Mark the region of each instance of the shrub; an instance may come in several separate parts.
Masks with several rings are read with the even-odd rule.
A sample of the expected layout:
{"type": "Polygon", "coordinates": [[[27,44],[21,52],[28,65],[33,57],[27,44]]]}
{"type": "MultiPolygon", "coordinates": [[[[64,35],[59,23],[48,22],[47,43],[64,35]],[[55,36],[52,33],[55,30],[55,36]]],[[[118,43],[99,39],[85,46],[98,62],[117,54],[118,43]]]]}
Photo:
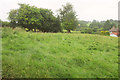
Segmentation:
{"type": "Polygon", "coordinates": [[[102,31],[101,30],[100,35],[110,35],[109,32],[110,31],[102,31]]]}

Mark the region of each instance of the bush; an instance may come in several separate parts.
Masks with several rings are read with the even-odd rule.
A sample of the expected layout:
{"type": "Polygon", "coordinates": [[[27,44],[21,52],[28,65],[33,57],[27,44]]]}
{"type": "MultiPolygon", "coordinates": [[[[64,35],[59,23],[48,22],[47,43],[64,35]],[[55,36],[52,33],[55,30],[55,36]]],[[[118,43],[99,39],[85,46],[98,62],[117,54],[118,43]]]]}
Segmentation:
{"type": "Polygon", "coordinates": [[[92,34],[93,32],[94,31],[90,28],[84,28],[86,29],[82,29],[81,32],[81,33],[85,33],[92,34]]]}
{"type": "Polygon", "coordinates": [[[11,10],[9,13],[9,17],[8,17],[10,21],[10,25],[13,29],[14,28],[18,26],[23,26],[21,27],[28,29],[25,31],[31,31],[36,32],[40,31],[45,32],[61,32],[62,30],[60,23],[61,24],[59,17],[54,16],[52,11],[49,9],[38,8],[34,6],[31,6],[27,4],[19,4],[20,8],[15,10],[11,10]]]}
{"type": "Polygon", "coordinates": [[[2,25],[3,27],[7,27],[11,24],[10,23],[6,21],[2,21],[2,25]]]}
{"type": "Polygon", "coordinates": [[[110,35],[109,32],[110,31],[102,31],[101,30],[100,35],[110,35]]]}

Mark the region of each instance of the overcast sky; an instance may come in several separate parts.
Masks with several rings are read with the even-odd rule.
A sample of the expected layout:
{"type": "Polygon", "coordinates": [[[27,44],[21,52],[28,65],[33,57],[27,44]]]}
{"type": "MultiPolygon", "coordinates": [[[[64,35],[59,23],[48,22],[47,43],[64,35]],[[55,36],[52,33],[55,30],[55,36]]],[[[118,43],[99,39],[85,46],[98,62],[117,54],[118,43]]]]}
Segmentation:
{"type": "Polygon", "coordinates": [[[118,20],[118,1],[120,0],[0,0],[0,19],[4,21],[7,21],[8,13],[11,9],[15,9],[19,8],[18,3],[24,3],[32,5],[34,5],[39,8],[46,8],[51,9],[56,15],[56,10],[57,10],[63,6],[61,5],[65,5],[68,2],[72,4],[75,10],[77,15],[79,15],[76,17],[80,20],[84,20],[89,21],[95,20],[94,19],[99,21],[104,20],[111,19],[118,20]]]}

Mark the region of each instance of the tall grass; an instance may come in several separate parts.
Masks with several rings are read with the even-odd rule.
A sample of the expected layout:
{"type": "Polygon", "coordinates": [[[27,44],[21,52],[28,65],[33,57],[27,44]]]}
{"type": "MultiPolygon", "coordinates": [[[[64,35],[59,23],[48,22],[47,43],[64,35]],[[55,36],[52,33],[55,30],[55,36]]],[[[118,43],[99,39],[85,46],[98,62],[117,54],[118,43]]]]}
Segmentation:
{"type": "Polygon", "coordinates": [[[113,37],[97,35],[81,34],[71,33],[73,34],[67,33],[38,33],[26,32],[23,30],[18,28],[13,30],[14,29],[8,28],[2,28],[2,42],[3,48],[2,52],[3,74],[2,76],[8,78],[117,78],[118,76],[118,39],[113,37]]]}

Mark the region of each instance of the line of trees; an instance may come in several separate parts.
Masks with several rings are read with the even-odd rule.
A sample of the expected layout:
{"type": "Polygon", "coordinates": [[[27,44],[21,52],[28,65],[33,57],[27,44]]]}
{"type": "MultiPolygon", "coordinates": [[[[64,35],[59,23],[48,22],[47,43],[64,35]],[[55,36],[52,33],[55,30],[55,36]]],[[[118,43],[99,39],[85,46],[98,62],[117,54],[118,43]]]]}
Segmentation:
{"type": "Polygon", "coordinates": [[[109,19],[111,20],[102,21],[98,22],[100,21],[93,20],[92,22],[88,21],[79,21],[78,24],[79,24],[77,28],[75,29],[78,30],[79,30],[83,33],[90,33],[88,34],[96,33],[94,34],[99,33],[102,31],[107,31],[113,27],[113,26],[118,27],[118,21],[116,20],[109,19]]]}
{"type": "Polygon", "coordinates": [[[14,30],[14,28],[19,26],[20,27],[27,29],[27,31],[35,30],[34,31],[34,32],[39,31],[37,30],[44,32],[62,32],[63,28],[64,29],[68,30],[69,33],[70,31],[75,29],[76,28],[78,23],[77,24],[77,19],[75,14],[76,14],[74,10],[73,11],[73,6],[69,3],[65,4],[67,5],[63,5],[63,10],[62,8],[58,10],[58,14],[55,16],[54,16],[52,11],[50,9],[38,8],[34,6],[30,6],[29,4],[17,4],[20,6],[19,9],[14,9],[9,12],[8,20],[11,22],[6,23],[8,22],[2,22],[3,24],[3,26],[9,26],[13,28],[14,30]]]}
{"type": "Polygon", "coordinates": [[[0,18],[0,27],[3,26],[3,27],[6,26],[11,26],[9,25],[10,23],[6,21],[2,21],[0,18]]]}
{"type": "Polygon", "coordinates": [[[39,30],[43,32],[59,32],[63,29],[61,29],[59,17],[56,17],[54,16],[52,11],[48,9],[38,8],[34,6],[30,6],[27,4],[19,4],[20,8],[15,10],[11,10],[9,13],[9,17],[8,18],[10,21],[10,26],[14,28],[17,26],[20,26],[24,28],[27,28],[28,30],[29,31],[34,29],[35,33],[37,29],[38,30],[39,30]]]}
{"type": "Polygon", "coordinates": [[[21,27],[27,29],[27,31],[31,31],[32,30],[33,32],[33,29],[35,33],[36,31],[49,32],[62,32],[63,30],[67,30],[68,33],[70,33],[72,29],[73,30],[81,31],[81,33],[99,33],[101,31],[108,31],[111,27],[115,26],[116,28],[118,24],[118,21],[116,20],[112,20],[112,19],[105,21],[99,21],[101,22],[94,20],[92,22],[88,21],[81,21],[76,18],[76,13],[73,8],[73,7],[70,3],[66,3],[66,5],[62,5],[62,8],[58,9],[58,13],[55,17],[50,9],[38,8],[34,6],[30,6],[29,4],[17,4],[20,6],[19,9],[15,9],[10,11],[9,13],[8,20],[11,22],[3,21],[0,20],[1,23],[2,21],[2,25],[3,27],[5,26],[9,26],[13,28],[17,27],[21,27]]]}

